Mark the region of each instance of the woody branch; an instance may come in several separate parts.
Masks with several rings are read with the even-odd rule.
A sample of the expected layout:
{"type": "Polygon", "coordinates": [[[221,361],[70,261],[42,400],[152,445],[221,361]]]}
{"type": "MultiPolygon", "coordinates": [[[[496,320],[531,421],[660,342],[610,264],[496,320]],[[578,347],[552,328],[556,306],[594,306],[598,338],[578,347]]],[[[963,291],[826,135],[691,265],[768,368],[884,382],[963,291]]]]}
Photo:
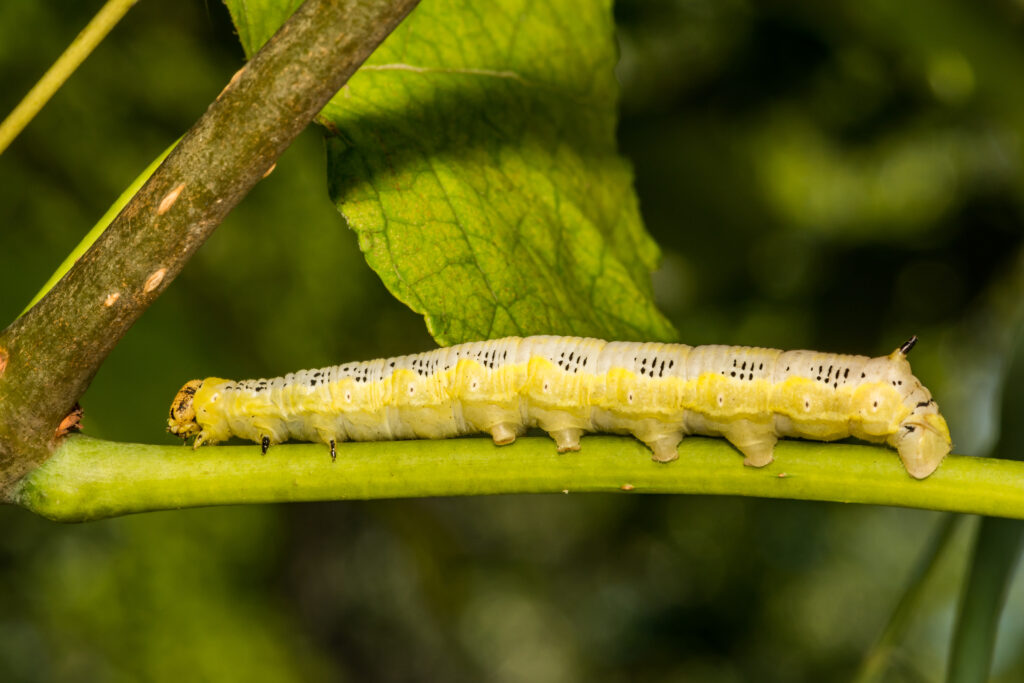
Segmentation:
{"type": "Polygon", "coordinates": [[[0,334],[0,491],[45,461],[58,443],[58,428],[120,338],[171,281],[224,217],[269,170],[283,151],[389,33],[415,6],[419,0],[307,0],[253,59],[238,73],[155,173],[84,256],[39,303],[0,334]]]}

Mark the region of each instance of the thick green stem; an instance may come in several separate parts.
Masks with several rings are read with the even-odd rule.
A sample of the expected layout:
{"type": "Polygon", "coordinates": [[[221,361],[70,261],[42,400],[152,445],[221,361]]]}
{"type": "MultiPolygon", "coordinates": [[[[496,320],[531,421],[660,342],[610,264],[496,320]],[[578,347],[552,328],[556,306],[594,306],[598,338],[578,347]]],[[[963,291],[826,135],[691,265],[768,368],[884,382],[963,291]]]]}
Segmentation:
{"type": "Polygon", "coordinates": [[[23,479],[11,492],[10,501],[48,518],[61,521],[83,521],[152,510],[228,504],[522,493],[596,492],[736,495],[889,505],[1024,518],[1024,463],[950,455],[936,473],[922,482],[908,477],[894,451],[882,447],[785,441],[777,445],[777,461],[764,469],[745,468],[738,453],[723,439],[687,438],[680,448],[680,460],[667,464],[653,463],[645,446],[626,437],[586,437],[581,452],[558,455],[550,438],[525,438],[508,447],[494,447],[487,438],[339,444],[337,462],[332,462],[324,445],[276,445],[263,457],[256,445],[207,447],[195,451],[186,447],[113,443],[80,436],[67,439],[49,461],[23,479]]]}

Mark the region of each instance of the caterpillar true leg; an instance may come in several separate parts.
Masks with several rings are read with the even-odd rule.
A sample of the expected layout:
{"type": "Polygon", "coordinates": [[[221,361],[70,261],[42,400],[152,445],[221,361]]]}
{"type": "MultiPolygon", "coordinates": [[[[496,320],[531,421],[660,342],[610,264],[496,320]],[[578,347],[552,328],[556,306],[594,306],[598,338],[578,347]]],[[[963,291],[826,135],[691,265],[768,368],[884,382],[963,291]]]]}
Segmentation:
{"type": "Polygon", "coordinates": [[[261,447],[262,455],[266,455],[268,451],[270,444],[270,438],[267,436],[263,436],[261,442],[261,447]]]}
{"type": "Polygon", "coordinates": [[[329,442],[331,459],[334,463],[336,460],[336,442],[333,438],[329,442]]]}

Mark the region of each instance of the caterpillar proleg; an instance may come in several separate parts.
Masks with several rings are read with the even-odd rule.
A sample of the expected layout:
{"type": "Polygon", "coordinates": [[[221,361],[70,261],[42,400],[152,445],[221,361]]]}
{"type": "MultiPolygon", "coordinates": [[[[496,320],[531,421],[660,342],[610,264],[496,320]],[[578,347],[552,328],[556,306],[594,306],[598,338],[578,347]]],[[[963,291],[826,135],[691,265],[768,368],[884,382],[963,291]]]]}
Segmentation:
{"type": "Polygon", "coordinates": [[[672,462],[685,434],[723,436],[745,456],[744,464],[759,467],[772,462],[774,445],[781,436],[830,441],[850,436],[895,447],[910,475],[922,479],[933,472],[951,448],[949,429],[930,393],[912,373],[906,357],[917,337],[886,356],[878,357],[735,346],[613,342],[589,338],[536,336],[468,343],[418,354],[298,372],[274,379],[234,381],[213,377],[188,382],[177,394],[170,408],[169,431],[184,438],[195,436],[195,447],[238,436],[268,446],[292,439],[328,443],[334,458],[336,442],[425,438],[436,439],[481,432],[489,433],[497,445],[509,444],[531,427],[539,427],[555,440],[559,452],[578,450],[584,432],[630,433],[648,446],[655,461],[672,462]]]}

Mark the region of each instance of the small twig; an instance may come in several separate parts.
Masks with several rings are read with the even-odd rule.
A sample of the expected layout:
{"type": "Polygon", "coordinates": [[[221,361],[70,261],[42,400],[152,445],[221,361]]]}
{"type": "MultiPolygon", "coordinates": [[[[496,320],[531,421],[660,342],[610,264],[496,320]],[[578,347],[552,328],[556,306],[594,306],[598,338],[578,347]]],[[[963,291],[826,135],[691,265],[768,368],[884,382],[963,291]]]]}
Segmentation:
{"type": "MultiPolygon", "coordinates": [[[[78,260],[94,243],[162,163],[179,142],[179,138],[154,159],[143,171],[122,193],[67,256],[50,277],[44,284],[21,313],[22,316],[43,297],[71,268],[78,260]]],[[[119,295],[115,293],[111,295],[115,302],[119,295]]]]}
{"type": "Polygon", "coordinates": [[[0,125],[0,155],[6,149],[78,67],[138,0],[108,0],[105,4],[89,23],[0,125]]]}

